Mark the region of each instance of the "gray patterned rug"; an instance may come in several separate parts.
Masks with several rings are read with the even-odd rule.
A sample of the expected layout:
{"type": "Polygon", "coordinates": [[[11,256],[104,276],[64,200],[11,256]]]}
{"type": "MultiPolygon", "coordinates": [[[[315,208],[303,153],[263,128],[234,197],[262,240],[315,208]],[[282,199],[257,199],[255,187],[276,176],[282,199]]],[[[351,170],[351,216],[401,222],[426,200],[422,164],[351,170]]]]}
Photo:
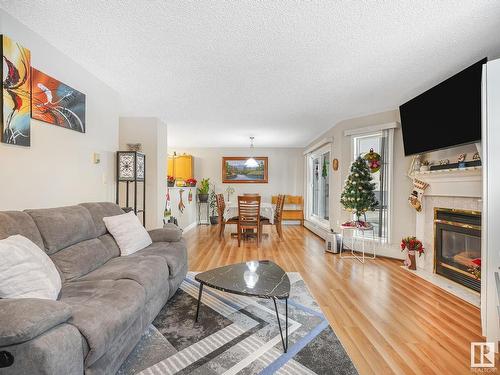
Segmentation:
{"type": "MultiPolygon", "coordinates": [[[[356,369],[298,273],[288,273],[291,284],[291,293],[289,301],[289,350],[284,354],[275,313],[272,301],[235,295],[217,291],[206,287],[203,295],[199,321],[194,322],[197,300],[198,284],[194,279],[195,273],[189,273],[178,291],[162,310],[117,374],[121,375],[194,374],[206,375],[228,374],[358,374],[356,369]]],[[[279,303],[278,310],[284,313],[284,303],[279,303]]]]}

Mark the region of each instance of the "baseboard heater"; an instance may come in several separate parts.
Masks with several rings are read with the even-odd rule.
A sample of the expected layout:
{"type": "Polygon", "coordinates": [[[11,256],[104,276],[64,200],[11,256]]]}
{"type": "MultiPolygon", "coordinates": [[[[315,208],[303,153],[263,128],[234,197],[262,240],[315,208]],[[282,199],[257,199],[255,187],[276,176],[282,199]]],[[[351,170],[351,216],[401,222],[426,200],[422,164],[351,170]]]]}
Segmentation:
{"type": "Polygon", "coordinates": [[[304,222],[304,226],[309,230],[323,239],[327,239],[326,238],[329,232],[325,229],[310,221],[305,220],[304,222]]]}

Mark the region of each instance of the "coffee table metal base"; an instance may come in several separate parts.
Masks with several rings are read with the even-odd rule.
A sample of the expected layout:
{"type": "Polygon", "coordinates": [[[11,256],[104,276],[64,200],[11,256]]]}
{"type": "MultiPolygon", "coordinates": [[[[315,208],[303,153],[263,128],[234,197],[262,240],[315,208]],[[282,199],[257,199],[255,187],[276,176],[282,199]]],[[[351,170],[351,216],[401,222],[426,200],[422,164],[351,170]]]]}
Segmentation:
{"type": "MultiPolygon", "coordinates": [[[[283,332],[280,319],[277,305],[275,296],[271,298],[273,301],[276,315],[282,343],[285,354],[288,349],[288,298],[285,298],[285,336],[283,336],[283,332]]],[[[198,320],[200,307],[203,288],[204,284],[200,282],[198,298],[195,320],[196,323],[198,320]]]]}

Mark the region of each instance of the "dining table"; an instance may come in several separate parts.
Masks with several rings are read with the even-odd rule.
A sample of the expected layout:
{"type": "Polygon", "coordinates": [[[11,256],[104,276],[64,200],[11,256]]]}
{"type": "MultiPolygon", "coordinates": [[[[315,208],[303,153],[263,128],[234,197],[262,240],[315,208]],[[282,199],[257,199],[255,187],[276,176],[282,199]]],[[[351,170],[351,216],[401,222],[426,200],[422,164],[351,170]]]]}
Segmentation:
{"type": "MultiPolygon", "coordinates": [[[[260,207],[260,215],[265,218],[269,220],[272,225],[274,222],[275,206],[271,203],[265,202],[261,202],[260,207]]],[[[225,208],[224,217],[226,221],[231,218],[238,217],[238,202],[227,202],[225,208]]]]}

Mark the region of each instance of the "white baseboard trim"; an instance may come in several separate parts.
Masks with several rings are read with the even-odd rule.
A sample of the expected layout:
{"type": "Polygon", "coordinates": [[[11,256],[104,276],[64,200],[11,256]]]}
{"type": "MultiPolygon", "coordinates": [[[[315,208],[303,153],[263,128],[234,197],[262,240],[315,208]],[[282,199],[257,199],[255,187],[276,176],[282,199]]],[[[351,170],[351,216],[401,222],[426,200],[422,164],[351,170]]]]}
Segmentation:
{"type": "Polygon", "coordinates": [[[197,222],[194,222],[187,226],[188,227],[183,228],[183,234],[193,229],[197,226],[197,222]]]}
{"type": "Polygon", "coordinates": [[[283,225],[301,225],[301,221],[297,220],[283,220],[283,225]]]}
{"type": "Polygon", "coordinates": [[[305,220],[304,222],[304,226],[309,230],[317,235],[322,238],[325,239],[328,232],[328,231],[321,227],[309,221],[305,220]]]}

